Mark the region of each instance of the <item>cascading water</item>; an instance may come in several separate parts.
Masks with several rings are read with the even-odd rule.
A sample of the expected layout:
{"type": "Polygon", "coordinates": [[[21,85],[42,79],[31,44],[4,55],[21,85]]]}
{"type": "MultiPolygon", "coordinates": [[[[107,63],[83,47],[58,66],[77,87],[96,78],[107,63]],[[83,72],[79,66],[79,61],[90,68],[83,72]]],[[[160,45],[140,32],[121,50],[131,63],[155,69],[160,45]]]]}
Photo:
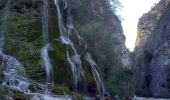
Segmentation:
{"type": "Polygon", "coordinates": [[[52,49],[52,47],[49,42],[48,33],[48,0],[43,0],[43,9],[42,14],[43,12],[42,17],[42,24],[43,34],[44,46],[41,50],[41,55],[42,63],[46,73],[46,92],[48,93],[50,92],[49,87],[50,89],[50,85],[52,85],[53,81],[53,68],[51,62],[50,64],[50,59],[48,53],[48,51],[52,49]]]}
{"type": "Polygon", "coordinates": [[[52,48],[50,45],[51,44],[46,44],[41,50],[41,60],[42,58],[43,67],[45,68],[46,76],[46,92],[51,92],[49,90],[49,86],[53,84],[53,70],[52,66],[50,62],[50,59],[48,55],[48,51],[52,48]]]}
{"type": "Polygon", "coordinates": [[[100,100],[103,100],[104,98],[104,90],[105,92],[104,86],[101,79],[99,74],[96,68],[97,65],[94,61],[89,53],[86,53],[85,58],[90,65],[92,70],[93,75],[96,82],[98,91],[100,96],[100,100]]]}
{"type": "Polygon", "coordinates": [[[104,95],[105,89],[101,79],[98,71],[97,70],[97,65],[94,60],[93,60],[91,55],[88,51],[87,46],[84,40],[78,33],[74,27],[73,28],[76,34],[79,44],[80,45],[85,47],[83,47],[84,49],[84,54],[83,54],[85,59],[90,66],[91,69],[95,80],[96,82],[98,93],[100,97],[100,100],[103,100],[104,99],[104,95]]]}
{"type": "MultiPolygon", "coordinates": [[[[15,58],[9,55],[7,55],[3,53],[4,39],[4,34],[6,31],[6,22],[8,17],[10,5],[11,0],[8,0],[6,5],[5,8],[7,8],[5,12],[4,17],[1,18],[0,21],[3,22],[0,27],[1,28],[0,33],[0,56],[2,59],[2,63],[0,67],[1,70],[3,70],[4,79],[2,83],[2,86],[6,87],[11,91],[15,90],[26,95],[31,99],[29,100],[70,100],[72,99],[68,96],[67,95],[63,96],[58,96],[56,95],[52,96],[45,94],[45,95],[38,93],[33,93],[30,89],[29,91],[29,86],[32,85],[39,88],[43,90],[45,86],[46,87],[46,91],[49,90],[48,87],[41,84],[40,84],[28,79],[26,74],[25,71],[23,64],[15,58]]],[[[51,77],[52,77],[53,73],[51,64],[49,63],[50,61],[48,55],[48,50],[52,49],[51,48],[50,44],[48,42],[48,38],[45,37],[48,36],[48,26],[45,25],[48,23],[48,19],[46,19],[48,16],[46,12],[44,16],[43,17],[44,20],[42,21],[43,25],[43,34],[46,45],[42,48],[41,52],[42,56],[42,60],[45,67],[47,76],[47,80],[46,85],[48,85],[48,83],[52,83],[53,81],[51,77]]],[[[43,8],[48,6],[47,2],[45,2],[46,0],[44,0],[44,4],[45,3],[43,8]]],[[[44,10],[46,10],[45,8],[44,10]]],[[[36,91],[36,88],[35,89],[36,91]]],[[[7,98],[8,100],[8,97],[7,98]]]]}
{"type": "Polygon", "coordinates": [[[36,100],[41,98],[42,97],[45,99],[46,100],[71,100],[71,98],[66,95],[64,96],[52,96],[48,94],[52,91],[50,90],[52,83],[53,85],[53,68],[51,62],[50,64],[50,59],[48,53],[49,50],[52,50],[52,47],[49,42],[48,33],[48,4],[49,6],[48,2],[50,1],[46,0],[43,0],[42,18],[42,22],[43,34],[44,46],[41,50],[41,57],[43,65],[44,69],[45,67],[46,75],[46,92],[45,90],[46,95],[35,95],[32,99],[32,100],[36,100]],[[37,97],[40,96],[41,96],[41,97],[37,97]]]}
{"type": "MultiPolygon", "coordinates": [[[[70,32],[75,29],[72,23],[70,15],[67,19],[67,31],[66,28],[64,26],[62,19],[62,17],[58,2],[58,0],[54,0],[55,2],[56,8],[57,6],[58,18],[58,22],[61,36],[60,37],[60,38],[62,42],[63,43],[69,46],[71,46],[73,51],[74,51],[74,55],[71,60],[69,53],[68,52],[67,50],[66,54],[67,52],[67,59],[71,66],[72,71],[73,75],[73,82],[74,80],[75,84],[77,84],[77,80],[78,76],[77,76],[80,72],[85,78],[84,73],[81,63],[80,54],[79,56],[75,48],[73,43],[69,38],[69,37],[72,33],[70,32]],[[79,64],[80,64],[79,66],[75,66],[79,64]]],[[[103,100],[104,98],[104,90],[105,92],[104,86],[101,79],[99,74],[96,68],[97,64],[94,61],[91,56],[87,51],[85,54],[85,58],[87,62],[88,62],[91,67],[95,81],[96,81],[98,91],[100,96],[100,100],[103,100]]],[[[83,41],[82,37],[80,37],[77,33],[76,31],[76,33],[77,37],[79,41],[83,41]]],[[[66,5],[65,8],[67,6],[67,2],[64,4],[66,5]]],[[[87,47],[86,44],[83,46],[87,47]]]]}
{"type": "MultiPolygon", "coordinates": [[[[7,8],[4,15],[5,16],[0,19],[3,23],[0,27],[1,28],[0,33],[0,55],[2,59],[1,69],[3,70],[4,78],[2,85],[9,88],[9,89],[18,91],[23,93],[32,97],[31,100],[42,100],[40,99],[47,100],[71,100],[70,97],[66,96],[55,96],[49,95],[51,90],[50,89],[50,88],[53,83],[53,68],[51,62],[50,64],[50,59],[48,53],[52,48],[52,47],[49,42],[48,33],[48,0],[43,0],[42,24],[44,45],[41,50],[42,67],[43,66],[44,67],[46,74],[46,82],[45,86],[38,83],[32,81],[27,78],[23,64],[15,58],[9,55],[7,55],[3,52],[4,40],[4,34],[6,31],[6,19],[9,13],[9,9],[11,0],[8,0],[6,7],[7,8]],[[45,87],[45,95],[38,93],[33,93],[30,89],[29,91],[29,87],[31,84],[35,84],[42,88],[43,90],[45,87]]],[[[66,53],[67,55],[67,59],[69,63],[71,66],[73,81],[76,88],[77,86],[78,78],[82,78],[85,80],[84,70],[83,70],[81,58],[79,58],[83,55],[79,55],[77,51],[73,42],[69,38],[72,34],[72,30],[76,30],[75,29],[72,23],[71,17],[69,16],[67,20],[67,28],[64,26],[58,2],[58,0],[54,0],[57,9],[58,17],[58,23],[60,31],[60,36],[61,42],[71,49],[67,49],[66,53]]],[[[96,68],[97,65],[93,60],[91,56],[88,52],[86,52],[84,57],[91,67],[95,81],[96,81],[97,87],[100,97],[101,100],[103,100],[104,88],[98,72],[96,68]]],[[[83,41],[82,37],[79,36],[76,31],[78,41],[83,41]]],[[[65,7],[64,8],[66,9],[68,5],[66,1],[65,3],[65,7]]],[[[85,47],[87,47],[86,44],[85,47]]]]}
{"type": "MultiPolygon", "coordinates": [[[[59,7],[58,0],[54,0],[57,10],[58,19],[58,23],[60,32],[60,38],[62,43],[67,45],[67,46],[72,48],[73,53],[72,57],[70,56],[69,51],[69,50],[66,51],[67,55],[67,59],[71,66],[73,77],[73,81],[74,83],[72,84],[76,85],[75,87],[77,91],[77,81],[79,77],[82,77],[84,81],[85,78],[84,71],[82,67],[82,63],[80,59],[80,55],[78,54],[76,49],[73,43],[70,39],[69,37],[71,34],[72,27],[69,27],[73,24],[67,23],[68,24],[67,26],[67,30],[65,27],[63,23],[61,12],[59,7]]],[[[64,7],[67,7],[67,2],[66,4],[65,2],[66,6],[64,7]]]]}

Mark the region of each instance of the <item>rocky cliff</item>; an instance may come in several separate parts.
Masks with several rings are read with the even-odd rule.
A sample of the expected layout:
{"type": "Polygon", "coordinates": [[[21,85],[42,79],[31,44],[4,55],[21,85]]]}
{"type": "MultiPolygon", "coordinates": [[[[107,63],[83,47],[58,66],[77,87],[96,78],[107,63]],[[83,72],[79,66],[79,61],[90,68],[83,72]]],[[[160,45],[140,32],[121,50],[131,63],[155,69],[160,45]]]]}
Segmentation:
{"type": "Polygon", "coordinates": [[[138,26],[138,33],[136,43],[136,47],[134,53],[135,79],[134,77],[135,83],[135,94],[138,96],[144,96],[163,97],[170,97],[169,86],[169,77],[170,69],[169,71],[170,65],[169,67],[170,62],[169,58],[170,54],[169,49],[170,42],[169,44],[170,26],[170,0],[162,0],[157,4],[147,13],[142,16],[139,21],[138,26]]]}

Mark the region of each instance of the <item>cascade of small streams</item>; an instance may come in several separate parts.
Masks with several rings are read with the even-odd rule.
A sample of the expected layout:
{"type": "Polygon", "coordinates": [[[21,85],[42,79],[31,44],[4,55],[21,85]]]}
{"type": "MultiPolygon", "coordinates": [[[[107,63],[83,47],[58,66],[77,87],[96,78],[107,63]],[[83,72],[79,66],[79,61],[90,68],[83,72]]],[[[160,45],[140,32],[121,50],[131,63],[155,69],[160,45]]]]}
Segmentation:
{"type": "MultiPolygon", "coordinates": [[[[48,5],[48,1],[46,0],[44,0],[43,5],[43,10],[45,11],[43,14],[42,22],[43,26],[43,31],[44,43],[45,45],[41,50],[42,61],[45,68],[47,77],[46,78],[46,86],[43,85],[35,82],[29,79],[28,78],[25,71],[23,64],[20,61],[13,57],[9,55],[7,55],[3,52],[4,42],[4,33],[6,32],[7,24],[7,19],[9,15],[9,12],[11,0],[8,0],[5,7],[5,11],[3,15],[0,20],[2,23],[0,26],[0,57],[2,58],[2,62],[0,68],[3,72],[4,77],[3,79],[2,86],[3,86],[9,89],[9,91],[12,91],[14,90],[24,94],[30,98],[32,100],[70,100],[72,99],[68,96],[67,95],[63,96],[53,95],[49,95],[49,88],[48,86],[53,82],[52,78],[53,74],[52,65],[51,67],[50,61],[48,55],[48,50],[52,49],[51,48],[50,44],[48,42],[48,9],[46,9],[48,5]],[[30,90],[29,91],[29,86],[32,85],[35,87],[38,87],[39,89],[46,90],[45,94],[35,93],[30,90]]],[[[9,97],[5,98],[8,99],[8,98],[9,97]]],[[[8,92],[10,93],[12,92],[8,92]]],[[[35,89],[36,91],[36,88],[35,89]]]]}
{"type": "Polygon", "coordinates": [[[83,79],[84,80],[85,80],[84,69],[83,71],[82,63],[80,57],[80,56],[77,51],[73,43],[70,39],[69,37],[71,34],[71,32],[72,28],[71,28],[69,23],[66,24],[68,24],[67,28],[64,26],[61,13],[59,5],[59,1],[58,0],[54,0],[57,10],[58,20],[59,29],[60,33],[60,38],[61,42],[69,47],[71,47],[71,48],[73,52],[72,56],[70,56],[71,54],[70,55],[69,50],[66,51],[67,57],[67,59],[71,66],[72,73],[73,79],[73,83],[75,86],[75,90],[77,90],[77,86],[78,78],[82,77],[83,79]]]}
{"type": "Polygon", "coordinates": [[[100,96],[100,100],[103,100],[104,98],[104,93],[105,91],[104,86],[101,79],[99,74],[96,68],[97,66],[97,65],[92,58],[90,54],[90,53],[87,52],[85,56],[85,58],[90,65],[90,66],[92,70],[93,75],[96,82],[98,91],[100,96]]]}
{"type": "MultiPolygon", "coordinates": [[[[81,63],[80,55],[78,55],[78,54],[75,47],[73,43],[70,39],[69,36],[72,35],[72,30],[75,30],[75,32],[79,41],[84,41],[82,37],[79,36],[72,23],[72,21],[70,15],[67,19],[67,28],[64,27],[66,26],[64,26],[61,13],[58,0],[53,0],[55,1],[56,9],[57,7],[58,21],[61,37],[60,35],[60,38],[62,42],[63,43],[67,45],[72,47],[72,49],[74,52],[74,57],[73,55],[72,60],[69,53],[67,49],[67,53],[66,51],[67,55],[67,59],[71,66],[73,77],[73,82],[74,80],[75,84],[77,84],[77,80],[79,73],[85,78],[84,73],[81,63]],[[77,66],[78,65],[80,66],[77,66]]],[[[104,98],[104,90],[105,92],[104,86],[101,79],[99,74],[96,68],[97,66],[97,65],[92,58],[90,54],[91,53],[86,52],[85,55],[85,59],[89,64],[92,70],[93,75],[97,85],[97,89],[99,93],[100,97],[100,100],[103,100],[104,98]]],[[[65,8],[67,7],[67,3],[65,0],[65,8]]],[[[85,48],[87,47],[85,43],[85,48]]]]}
{"type": "MultiPolygon", "coordinates": [[[[43,35],[44,45],[41,50],[41,54],[42,64],[46,72],[46,86],[44,86],[40,84],[34,82],[34,84],[38,85],[40,87],[46,87],[45,89],[46,93],[45,95],[37,93],[32,93],[30,89],[29,91],[29,85],[33,83],[27,78],[23,64],[15,58],[9,55],[4,54],[3,50],[4,42],[4,34],[6,31],[6,23],[7,17],[9,13],[9,9],[11,0],[8,0],[7,5],[6,3],[6,8],[8,8],[5,12],[4,17],[0,18],[3,23],[2,25],[1,23],[0,40],[0,56],[1,56],[3,60],[2,61],[1,67],[3,70],[4,75],[4,79],[2,85],[14,90],[24,93],[28,95],[32,95],[33,96],[32,100],[39,100],[40,98],[44,98],[44,100],[70,100],[70,98],[65,96],[57,97],[59,96],[54,97],[50,96],[50,87],[53,83],[53,68],[51,62],[50,64],[50,59],[48,55],[48,51],[52,49],[52,47],[49,42],[48,33],[48,0],[43,0],[43,4],[42,23],[43,35]]],[[[63,23],[61,14],[58,2],[58,0],[54,0],[57,9],[58,17],[58,21],[60,32],[60,36],[61,42],[69,47],[70,47],[73,52],[73,53],[69,51],[71,49],[67,49],[66,53],[68,62],[70,63],[73,76],[73,81],[76,86],[79,78],[81,78],[85,79],[84,71],[82,65],[82,63],[80,57],[82,55],[79,55],[75,47],[74,43],[70,40],[69,36],[72,34],[72,30],[75,30],[70,17],[68,19],[67,27],[66,29],[63,23]]],[[[103,100],[104,88],[100,77],[98,72],[96,68],[97,65],[93,60],[91,56],[88,52],[86,52],[85,57],[86,61],[88,62],[91,67],[95,81],[96,81],[98,91],[100,96],[100,100],[103,100]]],[[[76,34],[79,41],[83,41],[82,37],[79,36],[76,31],[76,34]]],[[[67,3],[66,1],[66,6],[64,7],[67,7],[67,3]]],[[[86,45],[85,43],[85,47],[87,47],[86,45]]]]}
{"type": "Polygon", "coordinates": [[[101,79],[98,70],[97,72],[97,68],[98,66],[92,58],[91,54],[88,52],[87,48],[88,48],[84,40],[78,33],[74,27],[73,28],[75,32],[80,45],[83,45],[84,47],[83,46],[84,50],[84,57],[87,62],[89,65],[92,71],[95,81],[96,81],[98,93],[100,97],[100,100],[103,100],[104,99],[104,95],[105,89],[103,83],[101,79]]]}

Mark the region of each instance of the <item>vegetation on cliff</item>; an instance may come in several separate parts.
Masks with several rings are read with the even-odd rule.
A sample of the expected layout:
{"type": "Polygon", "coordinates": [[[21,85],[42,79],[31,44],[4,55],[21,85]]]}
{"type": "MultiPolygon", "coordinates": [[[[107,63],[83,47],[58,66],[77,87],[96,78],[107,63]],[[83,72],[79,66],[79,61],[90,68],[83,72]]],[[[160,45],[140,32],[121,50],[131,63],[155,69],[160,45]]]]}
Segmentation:
{"type": "Polygon", "coordinates": [[[119,7],[119,4],[117,0],[112,0],[113,4],[114,5],[110,5],[110,1],[106,0],[99,0],[93,1],[95,0],[78,1],[72,0],[70,1],[71,7],[71,14],[74,20],[74,23],[76,28],[78,32],[84,39],[88,47],[88,51],[92,54],[96,62],[99,66],[98,70],[99,70],[101,76],[106,87],[106,90],[110,91],[113,95],[124,95],[127,93],[128,87],[129,82],[132,74],[129,69],[125,68],[122,63],[121,56],[122,58],[120,47],[123,43],[124,45],[125,38],[122,30],[121,23],[118,18],[114,13],[115,13],[113,8],[115,8],[119,7]]]}
{"type": "MultiPolygon", "coordinates": [[[[69,0],[69,7],[71,14],[73,18],[74,25],[78,32],[83,38],[88,47],[88,51],[92,54],[96,62],[99,66],[98,70],[106,87],[106,90],[110,91],[114,95],[126,95],[128,90],[128,85],[132,74],[131,71],[123,66],[121,58],[121,53],[119,49],[122,44],[124,44],[125,38],[122,30],[121,23],[115,13],[113,8],[118,8],[119,4],[117,0],[112,0],[113,4],[114,5],[110,5],[110,0],[69,0]]],[[[42,37],[41,20],[41,1],[31,0],[14,0],[11,4],[9,15],[11,16],[7,16],[7,30],[5,33],[5,53],[11,55],[15,57],[21,61],[25,67],[29,77],[34,80],[38,82],[44,83],[45,79],[45,72],[41,65],[40,51],[43,45],[42,37]]],[[[49,32],[50,42],[53,46],[53,50],[50,53],[51,62],[54,67],[54,83],[64,87],[63,89],[69,94],[71,94],[68,88],[70,88],[72,84],[70,68],[66,58],[66,53],[65,51],[66,47],[57,40],[59,37],[59,31],[57,27],[56,9],[53,2],[50,1],[49,10],[49,32]]],[[[85,68],[87,80],[87,84],[95,88],[95,82],[89,67],[85,64],[85,68]]],[[[59,94],[63,94],[61,88],[57,88],[52,92],[59,94]]],[[[66,17],[68,11],[62,10],[63,17],[66,17]]],[[[0,9],[4,7],[3,2],[1,6],[0,4],[0,9]]],[[[0,18],[2,17],[4,12],[2,10],[0,18]]],[[[75,43],[77,43],[77,48],[81,48],[75,40],[75,43]]],[[[61,1],[61,8],[63,3],[61,1]]]]}

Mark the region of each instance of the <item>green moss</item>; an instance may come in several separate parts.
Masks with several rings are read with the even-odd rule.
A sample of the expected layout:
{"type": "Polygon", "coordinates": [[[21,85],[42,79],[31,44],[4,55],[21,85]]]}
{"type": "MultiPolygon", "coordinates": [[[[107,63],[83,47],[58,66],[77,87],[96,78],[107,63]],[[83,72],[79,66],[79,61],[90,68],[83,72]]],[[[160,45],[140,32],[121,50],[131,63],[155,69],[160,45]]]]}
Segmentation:
{"type": "Polygon", "coordinates": [[[68,95],[72,95],[72,93],[69,89],[68,87],[57,87],[53,89],[52,92],[58,95],[63,95],[67,94],[68,95]]]}
{"type": "Polygon", "coordinates": [[[92,85],[96,84],[94,77],[91,70],[90,66],[86,65],[84,67],[85,73],[87,84],[92,84],[92,85]]]}
{"type": "Polygon", "coordinates": [[[41,27],[41,21],[38,19],[36,19],[35,15],[32,14],[32,12],[26,11],[25,12],[21,14],[13,12],[11,12],[11,14],[9,18],[8,19],[8,24],[7,22],[8,29],[5,35],[6,35],[6,42],[5,49],[5,53],[15,57],[24,65],[27,72],[31,78],[37,81],[44,80],[44,72],[42,68],[41,69],[40,58],[40,51],[42,46],[41,27]]]}
{"type": "Polygon", "coordinates": [[[53,49],[54,50],[50,51],[49,56],[50,54],[51,61],[53,65],[54,71],[54,80],[56,84],[63,84],[67,86],[70,86],[71,82],[71,78],[70,67],[68,63],[67,64],[66,50],[66,46],[61,43],[61,41],[59,41],[60,33],[59,34],[58,23],[56,13],[53,12],[56,12],[56,8],[53,3],[54,2],[50,2],[49,13],[49,35],[51,46],[52,44],[53,49]]]}
{"type": "Polygon", "coordinates": [[[13,94],[14,94],[13,97],[15,100],[26,100],[28,97],[25,95],[16,91],[14,91],[13,94]]]}

